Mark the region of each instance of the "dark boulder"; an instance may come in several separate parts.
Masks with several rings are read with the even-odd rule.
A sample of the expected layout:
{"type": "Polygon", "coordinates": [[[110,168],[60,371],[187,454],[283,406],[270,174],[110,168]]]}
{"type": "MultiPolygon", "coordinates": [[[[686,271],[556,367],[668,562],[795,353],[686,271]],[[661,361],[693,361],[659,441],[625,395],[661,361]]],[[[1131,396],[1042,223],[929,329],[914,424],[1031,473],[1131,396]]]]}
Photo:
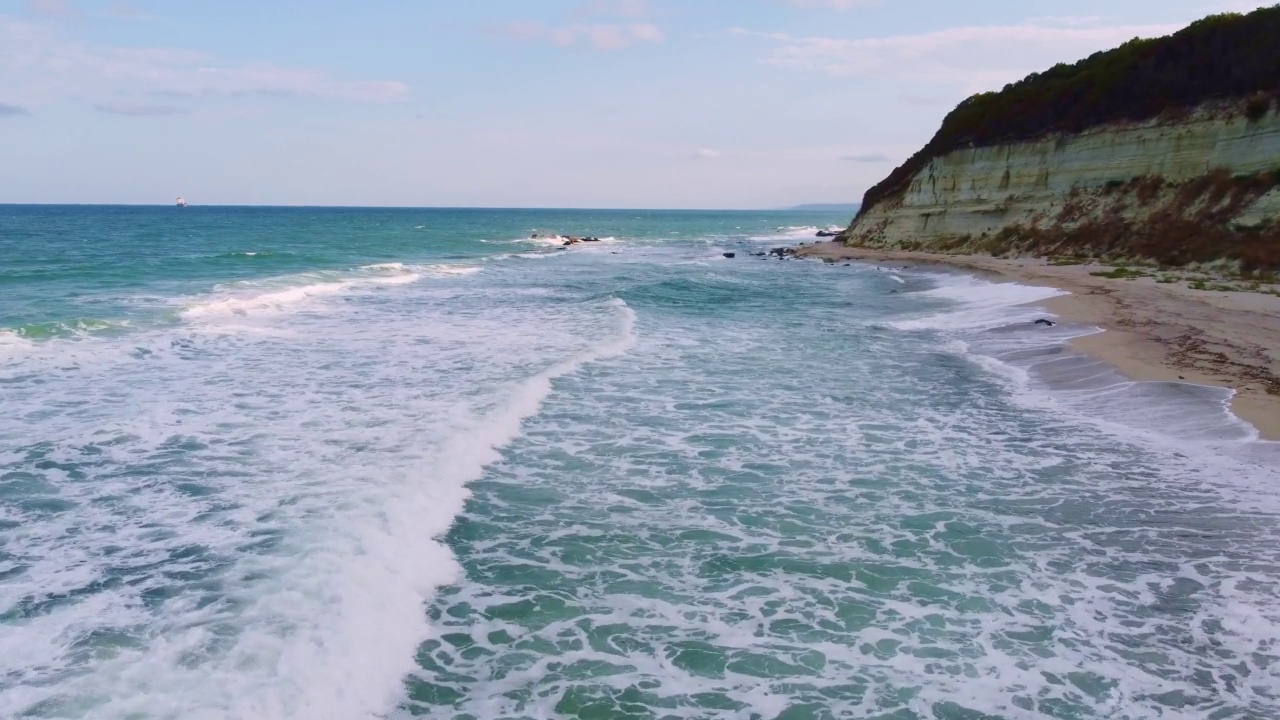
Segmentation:
{"type": "Polygon", "coordinates": [[[736,255],[736,253],[732,252],[723,252],[723,257],[733,259],[736,255]]]}

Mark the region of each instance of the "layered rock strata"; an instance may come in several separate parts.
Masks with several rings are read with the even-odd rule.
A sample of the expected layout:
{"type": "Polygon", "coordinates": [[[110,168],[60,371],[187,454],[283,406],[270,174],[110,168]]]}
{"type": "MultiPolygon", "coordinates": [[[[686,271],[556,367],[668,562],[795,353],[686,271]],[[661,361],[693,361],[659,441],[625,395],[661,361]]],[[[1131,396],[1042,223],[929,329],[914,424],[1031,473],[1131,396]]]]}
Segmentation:
{"type": "Polygon", "coordinates": [[[1174,118],[1165,117],[1144,122],[1102,125],[1076,134],[1054,134],[1028,141],[955,150],[929,160],[902,191],[865,208],[839,239],[849,244],[892,249],[972,252],[1139,256],[1173,264],[1227,258],[1251,267],[1280,267],[1280,108],[1252,117],[1240,106],[1215,103],[1174,118]]]}

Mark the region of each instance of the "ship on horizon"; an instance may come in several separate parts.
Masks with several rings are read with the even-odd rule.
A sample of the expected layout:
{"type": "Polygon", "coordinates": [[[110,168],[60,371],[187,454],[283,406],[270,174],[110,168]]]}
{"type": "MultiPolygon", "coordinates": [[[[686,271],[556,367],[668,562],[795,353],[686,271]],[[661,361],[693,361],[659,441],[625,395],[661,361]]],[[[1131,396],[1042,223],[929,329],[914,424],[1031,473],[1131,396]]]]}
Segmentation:
{"type": "Polygon", "coordinates": [[[188,206],[188,204],[185,200],[183,196],[178,196],[176,200],[176,207],[184,208],[188,206]]]}

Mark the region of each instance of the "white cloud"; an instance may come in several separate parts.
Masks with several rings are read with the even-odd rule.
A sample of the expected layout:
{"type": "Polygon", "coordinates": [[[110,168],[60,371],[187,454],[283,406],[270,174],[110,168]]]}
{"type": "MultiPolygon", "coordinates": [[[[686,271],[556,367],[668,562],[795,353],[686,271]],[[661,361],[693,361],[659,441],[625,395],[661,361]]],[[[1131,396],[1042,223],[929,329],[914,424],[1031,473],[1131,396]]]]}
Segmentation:
{"type": "Polygon", "coordinates": [[[846,10],[855,7],[862,7],[878,5],[882,3],[882,0],[787,0],[788,4],[799,7],[806,8],[825,8],[837,10],[846,10]]]}
{"type": "Polygon", "coordinates": [[[29,11],[36,14],[45,15],[49,15],[68,16],[76,14],[76,9],[69,0],[28,0],[27,6],[29,11]]]}
{"type": "Polygon", "coordinates": [[[136,6],[128,2],[115,2],[110,5],[107,10],[107,14],[116,18],[137,19],[142,19],[150,17],[136,6]]]}
{"type": "Polygon", "coordinates": [[[662,43],[665,37],[660,28],[650,23],[640,22],[620,24],[606,23],[576,23],[565,26],[550,26],[535,22],[523,21],[505,25],[496,29],[499,34],[519,40],[548,42],[561,47],[569,47],[584,43],[599,50],[619,50],[638,43],[662,43]]]}
{"type": "Polygon", "coordinates": [[[631,33],[634,38],[640,41],[652,43],[661,43],[664,39],[664,35],[662,31],[654,25],[646,23],[631,25],[631,33]]]}
{"type": "Polygon", "coordinates": [[[841,159],[849,162],[866,163],[885,163],[890,161],[889,157],[882,153],[863,153],[859,154],[850,154],[841,156],[841,159]]]}
{"type": "Polygon", "coordinates": [[[1228,12],[1247,13],[1259,9],[1273,6],[1276,0],[1225,0],[1216,4],[1212,11],[1216,13],[1224,13],[1228,12]]]}
{"type": "Polygon", "coordinates": [[[925,34],[856,39],[798,37],[777,33],[761,33],[735,29],[733,33],[769,41],[776,46],[762,61],[778,67],[815,71],[838,77],[864,76],[936,83],[958,87],[967,93],[997,89],[1032,72],[1044,70],[1059,62],[1073,62],[1096,51],[1112,48],[1136,36],[1148,37],[1166,35],[1179,29],[1181,25],[1143,25],[1103,26],[1057,21],[998,26],[959,27],[925,34]]]}
{"type": "Polygon", "coordinates": [[[164,94],[195,96],[239,96],[254,95],[310,97],[342,101],[375,103],[400,101],[408,98],[408,86],[398,81],[354,81],[337,79],[313,69],[280,66],[270,63],[224,63],[203,53],[167,48],[133,48],[89,44],[67,37],[61,29],[41,23],[24,22],[0,16],[0,83],[15,87],[18,94],[44,101],[73,96],[103,101],[131,95],[164,94]]]}
{"type": "Polygon", "coordinates": [[[651,16],[652,10],[648,0],[594,0],[581,5],[575,9],[575,14],[584,15],[611,16],[631,18],[641,18],[651,16]]]}
{"type": "Polygon", "coordinates": [[[918,106],[953,105],[962,98],[910,93],[902,93],[898,95],[899,101],[907,105],[918,106]]]}
{"type": "Polygon", "coordinates": [[[94,104],[94,109],[103,113],[130,116],[165,116],[186,114],[186,110],[175,106],[139,104],[123,102],[108,102],[94,104]]]}
{"type": "Polygon", "coordinates": [[[716,159],[722,156],[722,153],[716,150],[705,148],[701,148],[696,150],[691,154],[691,158],[696,159],[716,159]]]}

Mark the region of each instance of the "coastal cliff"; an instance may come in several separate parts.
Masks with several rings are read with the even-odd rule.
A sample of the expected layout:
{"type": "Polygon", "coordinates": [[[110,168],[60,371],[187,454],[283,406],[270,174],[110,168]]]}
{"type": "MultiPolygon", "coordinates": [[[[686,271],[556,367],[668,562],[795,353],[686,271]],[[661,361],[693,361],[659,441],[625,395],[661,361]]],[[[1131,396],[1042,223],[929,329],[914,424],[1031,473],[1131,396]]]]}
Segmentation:
{"type": "Polygon", "coordinates": [[[1210,17],[1168,38],[1136,41],[1069,66],[1062,65],[995,92],[969,98],[951,113],[931,143],[867,193],[860,213],[839,238],[848,245],[883,249],[1149,259],[1169,266],[1228,259],[1247,270],[1280,268],[1280,44],[1267,39],[1280,36],[1279,7],[1242,15],[1210,17]]]}

